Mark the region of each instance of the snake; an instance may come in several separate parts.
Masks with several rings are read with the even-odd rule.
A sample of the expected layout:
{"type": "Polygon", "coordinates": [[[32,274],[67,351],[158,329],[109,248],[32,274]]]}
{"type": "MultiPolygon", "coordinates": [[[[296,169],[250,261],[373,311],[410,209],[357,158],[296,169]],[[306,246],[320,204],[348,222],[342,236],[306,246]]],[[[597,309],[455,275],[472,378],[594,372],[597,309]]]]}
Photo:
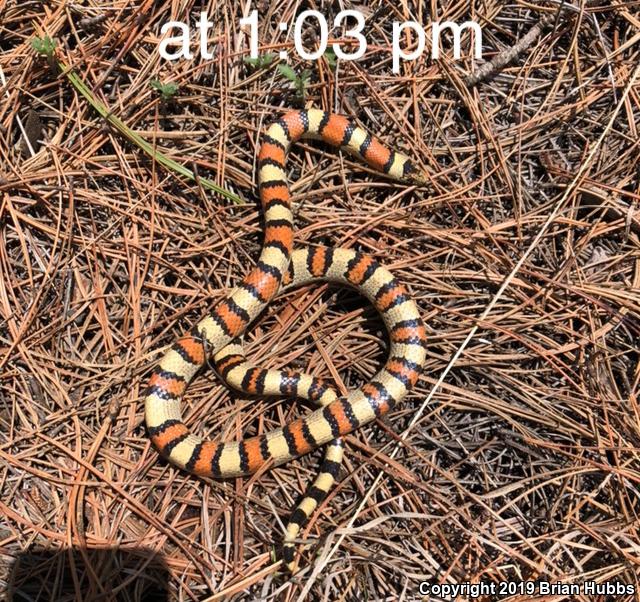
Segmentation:
{"type": "Polygon", "coordinates": [[[298,532],[330,490],[338,474],[343,450],[342,437],[386,414],[405,397],[417,381],[426,361],[426,331],[417,307],[401,283],[372,257],[354,250],[329,247],[310,247],[293,250],[294,224],[291,199],[284,160],[292,144],[304,138],[319,139],[363,159],[373,169],[393,179],[416,185],[424,184],[426,178],[406,155],[387,148],[381,141],[343,115],[311,108],[286,112],[265,130],[257,159],[259,193],[264,219],[264,242],[255,266],[230,293],[221,299],[208,314],[172,344],[153,369],[145,394],[145,420],[150,440],[159,453],[172,464],[202,478],[225,479],[249,475],[279,466],[327,444],[325,456],[317,477],[293,513],[287,526],[283,550],[285,566],[294,571],[294,543],[298,532]],[[250,324],[280,292],[314,281],[329,281],[353,287],[373,304],[381,316],[389,336],[389,353],[385,364],[370,381],[340,397],[324,381],[300,372],[263,369],[248,362],[239,339],[250,324]],[[236,441],[203,440],[185,424],[181,411],[182,399],[190,382],[212,356],[217,373],[231,386],[249,394],[305,398],[320,407],[278,429],[236,441]]]}

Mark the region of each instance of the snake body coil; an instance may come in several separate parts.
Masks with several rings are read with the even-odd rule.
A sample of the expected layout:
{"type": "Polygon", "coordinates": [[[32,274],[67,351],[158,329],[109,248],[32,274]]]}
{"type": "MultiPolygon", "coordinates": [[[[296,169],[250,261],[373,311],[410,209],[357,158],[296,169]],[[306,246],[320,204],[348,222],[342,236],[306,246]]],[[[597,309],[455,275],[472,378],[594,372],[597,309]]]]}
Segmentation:
{"type": "Polygon", "coordinates": [[[408,158],[385,147],[376,139],[343,116],[310,109],[287,113],[269,127],[263,139],[259,155],[259,190],[265,218],[264,244],[256,266],[237,287],[186,335],[176,341],[154,370],[150,380],[145,403],[145,418],[153,444],[170,462],[199,476],[218,478],[238,477],[281,464],[333,441],[320,474],[292,517],[287,536],[291,540],[333,482],[341,456],[342,445],[336,439],[384,414],[404,397],[417,380],[425,360],[426,333],[417,309],[397,280],[371,258],[351,250],[322,247],[298,250],[293,255],[293,221],[285,172],[285,156],[290,145],[301,138],[314,137],[343,148],[363,158],[369,165],[393,178],[418,183],[423,181],[408,158]],[[238,344],[231,344],[279,291],[283,282],[286,287],[298,285],[313,280],[330,280],[353,286],[369,299],[381,314],[390,335],[391,346],[388,361],[370,382],[342,397],[338,397],[319,381],[308,375],[261,369],[248,365],[238,344]],[[229,384],[248,393],[275,394],[304,397],[321,405],[319,409],[276,430],[236,442],[205,441],[190,432],[181,416],[181,398],[192,378],[204,364],[209,353],[213,355],[218,372],[229,384]]]}

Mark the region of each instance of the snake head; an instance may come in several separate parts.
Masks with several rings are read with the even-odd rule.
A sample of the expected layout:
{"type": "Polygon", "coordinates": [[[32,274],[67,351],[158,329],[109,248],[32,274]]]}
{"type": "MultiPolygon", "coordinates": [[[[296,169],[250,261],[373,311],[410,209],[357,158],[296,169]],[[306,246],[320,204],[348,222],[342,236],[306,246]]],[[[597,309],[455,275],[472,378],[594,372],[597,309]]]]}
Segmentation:
{"type": "Polygon", "coordinates": [[[416,167],[413,162],[409,162],[405,165],[404,170],[403,179],[407,182],[414,185],[419,186],[424,186],[428,183],[428,178],[426,172],[416,167]]]}
{"type": "Polygon", "coordinates": [[[424,186],[427,184],[428,180],[427,174],[421,171],[417,170],[416,171],[408,175],[408,181],[412,184],[419,186],[424,186]]]}

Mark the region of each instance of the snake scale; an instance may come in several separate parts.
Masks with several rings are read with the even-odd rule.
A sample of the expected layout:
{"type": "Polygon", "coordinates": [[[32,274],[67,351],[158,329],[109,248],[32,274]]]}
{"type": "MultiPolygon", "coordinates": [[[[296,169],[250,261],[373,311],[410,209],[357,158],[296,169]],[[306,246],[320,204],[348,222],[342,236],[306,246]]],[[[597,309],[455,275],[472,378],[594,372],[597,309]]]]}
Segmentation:
{"type": "Polygon", "coordinates": [[[377,139],[343,116],[314,109],[287,112],[269,127],[263,137],[258,159],[259,192],[265,220],[263,247],[255,267],[228,296],[219,302],[209,314],[172,345],[152,372],[145,398],[145,418],[151,440],[159,452],[173,464],[201,477],[228,478],[247,475],[282,464],[329,443],[318,475],[289,520],[283,548],[284,562],[294,570],[294,541],[301,527],[326,495],[336,478],[342,457],[342,436],[383,415],[402,399],[416,382],[426,358],[426,332],[417,308],[400,283],[371,257],[348,249],[317,247],[293,251],[293,218],[285,168],[285,156],[292,143],[303,138],[317,138],[355,154],[375,169],[395,179],[417,184],[425,181],[408,157],[387,148],[377,139]],[[320,279],[352,286],[372,302],[381,315],[389,334],[390,344],[389,356],[384,366],[368,383],[340,398],[325,382],[309,375],[296,372],[263,369],[248,363],[238,340],[249,324],[281,290],[320,279]],[[190,432],[181,415],[181,399],[189,382],[212,355],[217,371],[228,384],[246,393],[304,398],[321,406],[316,410],[276,430],[234,442],[204,440],[190,432]]]}

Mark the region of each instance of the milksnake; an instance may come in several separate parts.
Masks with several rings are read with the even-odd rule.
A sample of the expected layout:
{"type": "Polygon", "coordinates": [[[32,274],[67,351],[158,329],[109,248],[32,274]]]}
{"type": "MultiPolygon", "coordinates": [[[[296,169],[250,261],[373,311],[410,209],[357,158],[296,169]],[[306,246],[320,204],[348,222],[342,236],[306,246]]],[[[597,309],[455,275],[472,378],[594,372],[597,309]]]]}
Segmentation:
{"type": "Polygon", "coordinates": [[[145,417],[149,434],[154,445],[171,463],[201,477],[228,478],[250,474],[279,465],[330,442],[320,472],[290,519],[283,548],[284,561],[293,571],[294,540],[300,529],[332,486],[342,458],[342,436],[384,414],[400,401],[417,381],[426,357],[426,333],[417,308],[400,283],[370,257],[352,250],[322,247],[293,250],[293,218],[285,168],[285,156],[292,143],[302,138],[317,138],[361,157],[373,168],[395,179],[420,184],[425,180],[407,157],[383,146],[381,142],[343,116],[314,109],[287,112],[270,126],[263,137],[258,159],[259,190],[265,222],[263,247],[255,267],[232,292],[215,306],[212,312],[172,345],[153,371],[146,394],[145,417]],[[370,300],[381,314],[390,338],[389,358],[383,368],[366,384],[339,398],[325,383],[309,375],[288,371],[266,370],[249,364],[237,339],[251,322],[280,291],[314,280],[328,280],[353,286],[370,300]],[[181,399],[189,383],[211,354],[218,374],[233,387],[251,394],[276,394],[306,398],[322,407],[271,432],[234,442],[205,441],[190,432],[181,415],[181,399]]]}

